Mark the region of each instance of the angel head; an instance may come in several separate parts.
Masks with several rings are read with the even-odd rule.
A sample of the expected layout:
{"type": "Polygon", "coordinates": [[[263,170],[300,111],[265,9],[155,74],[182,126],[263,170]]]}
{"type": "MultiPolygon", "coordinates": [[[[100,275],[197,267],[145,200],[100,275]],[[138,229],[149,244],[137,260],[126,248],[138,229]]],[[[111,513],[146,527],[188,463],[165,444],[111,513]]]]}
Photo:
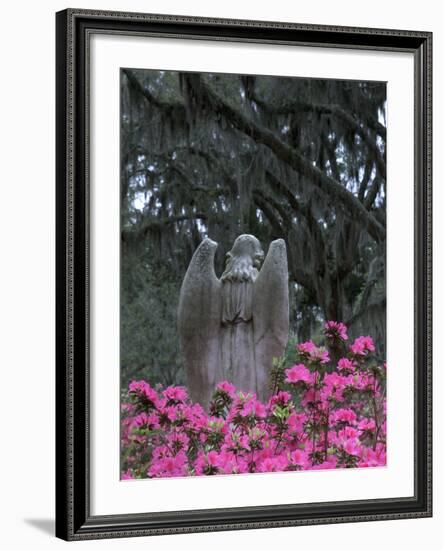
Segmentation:
{"type": "Polygon", "coordinates": [[[258,271],[264,259],[264,252],[258,239],[252,235],[246,234],[240,236],[236,239],[232,248],[227,254],[226,267],[224,272],[221,277],[221,281],[241,282],[254,281],[258,275],[258,271]]]}

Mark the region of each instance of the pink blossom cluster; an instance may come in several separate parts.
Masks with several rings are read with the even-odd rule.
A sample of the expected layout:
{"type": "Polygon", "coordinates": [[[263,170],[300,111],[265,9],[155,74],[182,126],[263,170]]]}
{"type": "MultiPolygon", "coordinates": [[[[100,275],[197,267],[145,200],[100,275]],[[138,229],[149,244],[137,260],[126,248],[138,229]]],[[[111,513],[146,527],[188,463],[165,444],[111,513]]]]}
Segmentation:
{"type": "Polygon", "coordinates": [[[362,336],[358,337],[350,347],[351,352],[355,355],[366,355],[371,352],[375,352],[375,348],[371,336],[362,336]]]}
{"type": "Polygon", "coordinates": [[[344,341],[348,340],[347,328],[345,324],[340,322],[332,321],[326,321],[324,328],[325,330],[325,336],[330,339],[335,339],[339,340],[344,341]]]}
{"type": "MultiPolygon", "coordinates": [[[[297,346],[300,362],[284,369],[284,384],[277,387],[267,402],[261,402],[254,394],[240,391],[228,381],[218,383],[208,411],[190,400],[184,387],[153,388],[145,381],[134,381],[129,385],[128,400],[122,406],[122,479],[126,479],[284,471],[299,470],[382,466],[386,464],[386,416],[385,381],[386,365],[380,366],[370,354],[375,350],[371,337],[359,337],[347,348],[336,364],[331,365],[327,350],[309,342],[297,346]]],[[[329,323],[325,327],[326,340],[331,330],[344,343],[347,338],[346,326],[343,330],[329,323]]]]}
{"type": "Polygon", "coordinates": [[[312,363],[319,363],[324,364],[330,362],[329,352],[325,348],[321,347],[317,347],[312,341],[308,341],[297,345],[297,349],[302,358],[312,363]]]}

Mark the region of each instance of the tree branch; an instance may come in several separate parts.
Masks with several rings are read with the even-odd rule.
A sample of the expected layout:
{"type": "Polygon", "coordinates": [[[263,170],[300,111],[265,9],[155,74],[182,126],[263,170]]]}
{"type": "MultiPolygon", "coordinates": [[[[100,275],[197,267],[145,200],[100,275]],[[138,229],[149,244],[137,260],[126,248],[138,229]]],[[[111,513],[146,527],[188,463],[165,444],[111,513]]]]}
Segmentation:
{"type": "Polygon", "coordinates": [[[183,221],[199,219],[205,221],[207,220],[207,215],[203,213],[195,213],[195,214],[171,216],[163,219],[151,219],[144,221],[140,227],[136,229],[122,229],[121,236],[122,241],[126,243],[130,242],[134,242],[147,236],[149,232],[156,230],[160,230],[165,227],[183,221]]]}
{"type": "Polygon", "coordinates": [[[332,199],[340,202],[349,215],[367,227],[369,233],[378,243],[386,238],[386,230],[360,202],[357,198],[339,183],[319,170],[303,157],[299,152],[285,144],[272,132],[260,126],[223,100],[197,75],[193,75],[188,77],[195,91],[205,103],[209,103],[214,110],[228,119],[235,128],[245,133],[252,139],[270,148],[277,157],[286,163],[299,173],[303,175],[332,199]]]}
{"type": "Polygon", "coordinates": [[[166,112],[167,113],[173,110],[179,109],[183,109],[184,113],[184,106],[180,103],[168,103],[160,101],[149,91],[149,89],[143,86],[138,79],[133,70],[127,69],[122,69],[123,74],[125,74],[131,86],[134,90],[145,98],[149,103],[166,112]]]}
{"type": "MultiPolygon", "coordinates": [[[[386,164],[384,159],[375,140],[370,136],[352,115],[336,104],[317,104],[301,102],[297,101],[293,102],[286,102],[274,109],[256,97],[254,97],[254,101],[264,109],[269,112],[281,114],[292,114],[295,112],[310,112],[335,116],[338,119],[343,122],[363,140],[374,155],[376,164],[381,176],[384,178],[386,177],[386,164]]],[[[375,129],[381,136],[381,129],[384,129],[384,134],[382,137],[386,138],[386,129],[378,122],[376,126],[373,120],[368,128],[375,129]]]]}

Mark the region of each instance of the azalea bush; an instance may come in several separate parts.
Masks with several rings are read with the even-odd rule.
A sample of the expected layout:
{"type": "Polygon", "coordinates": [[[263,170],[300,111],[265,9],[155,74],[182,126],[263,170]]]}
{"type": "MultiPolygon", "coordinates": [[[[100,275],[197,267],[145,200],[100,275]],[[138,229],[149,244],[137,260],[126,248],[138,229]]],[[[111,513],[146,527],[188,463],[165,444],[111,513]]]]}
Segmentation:
{"type": "Polygon", "coordinates": [[[297,345],[298,362],[291,366],[277,359],[271,372],[272,395],[267,402],[262,402],[253,394],[240,391],[227,380],[218,384],[207,412],[197,403],[192,403],[185,388],[180,386],[153,387],[144,380],[132,381],[122,403],[122,479],[128,479],[320,469],[382,466],[386,464],[386,363],[380,364],[375,360],[375,348],[370,336],[362,336],[349,343],[345,324],[329,321],[324,324],[324,342],[321,346],[309,341],[297,345]]]}

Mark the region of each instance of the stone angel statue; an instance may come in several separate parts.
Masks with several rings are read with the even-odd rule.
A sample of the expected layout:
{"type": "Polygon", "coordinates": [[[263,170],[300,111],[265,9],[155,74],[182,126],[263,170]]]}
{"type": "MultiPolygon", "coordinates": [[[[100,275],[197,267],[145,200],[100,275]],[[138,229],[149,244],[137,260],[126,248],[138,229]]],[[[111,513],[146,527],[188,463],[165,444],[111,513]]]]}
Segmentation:
{"type": "Polygon", "coordinates": [[[256,237],[246,234],[238,237],[227,257],[225,270],[219,279],[216,275],[213,261],[218,244],[208,238],[203,240],[193,255],[181,288],[178,312],[178,327],[182,354],[191,398],[206,408],[217,383],[226,379],[242,391],[256,393],[259,399],[264,400],[270,395],[269,376],[274,358],[282,355],[287,344],[289,320],[287,255],[285,242],[281,239],[271,242],[266,259],[260,243],[256,237]]]}

